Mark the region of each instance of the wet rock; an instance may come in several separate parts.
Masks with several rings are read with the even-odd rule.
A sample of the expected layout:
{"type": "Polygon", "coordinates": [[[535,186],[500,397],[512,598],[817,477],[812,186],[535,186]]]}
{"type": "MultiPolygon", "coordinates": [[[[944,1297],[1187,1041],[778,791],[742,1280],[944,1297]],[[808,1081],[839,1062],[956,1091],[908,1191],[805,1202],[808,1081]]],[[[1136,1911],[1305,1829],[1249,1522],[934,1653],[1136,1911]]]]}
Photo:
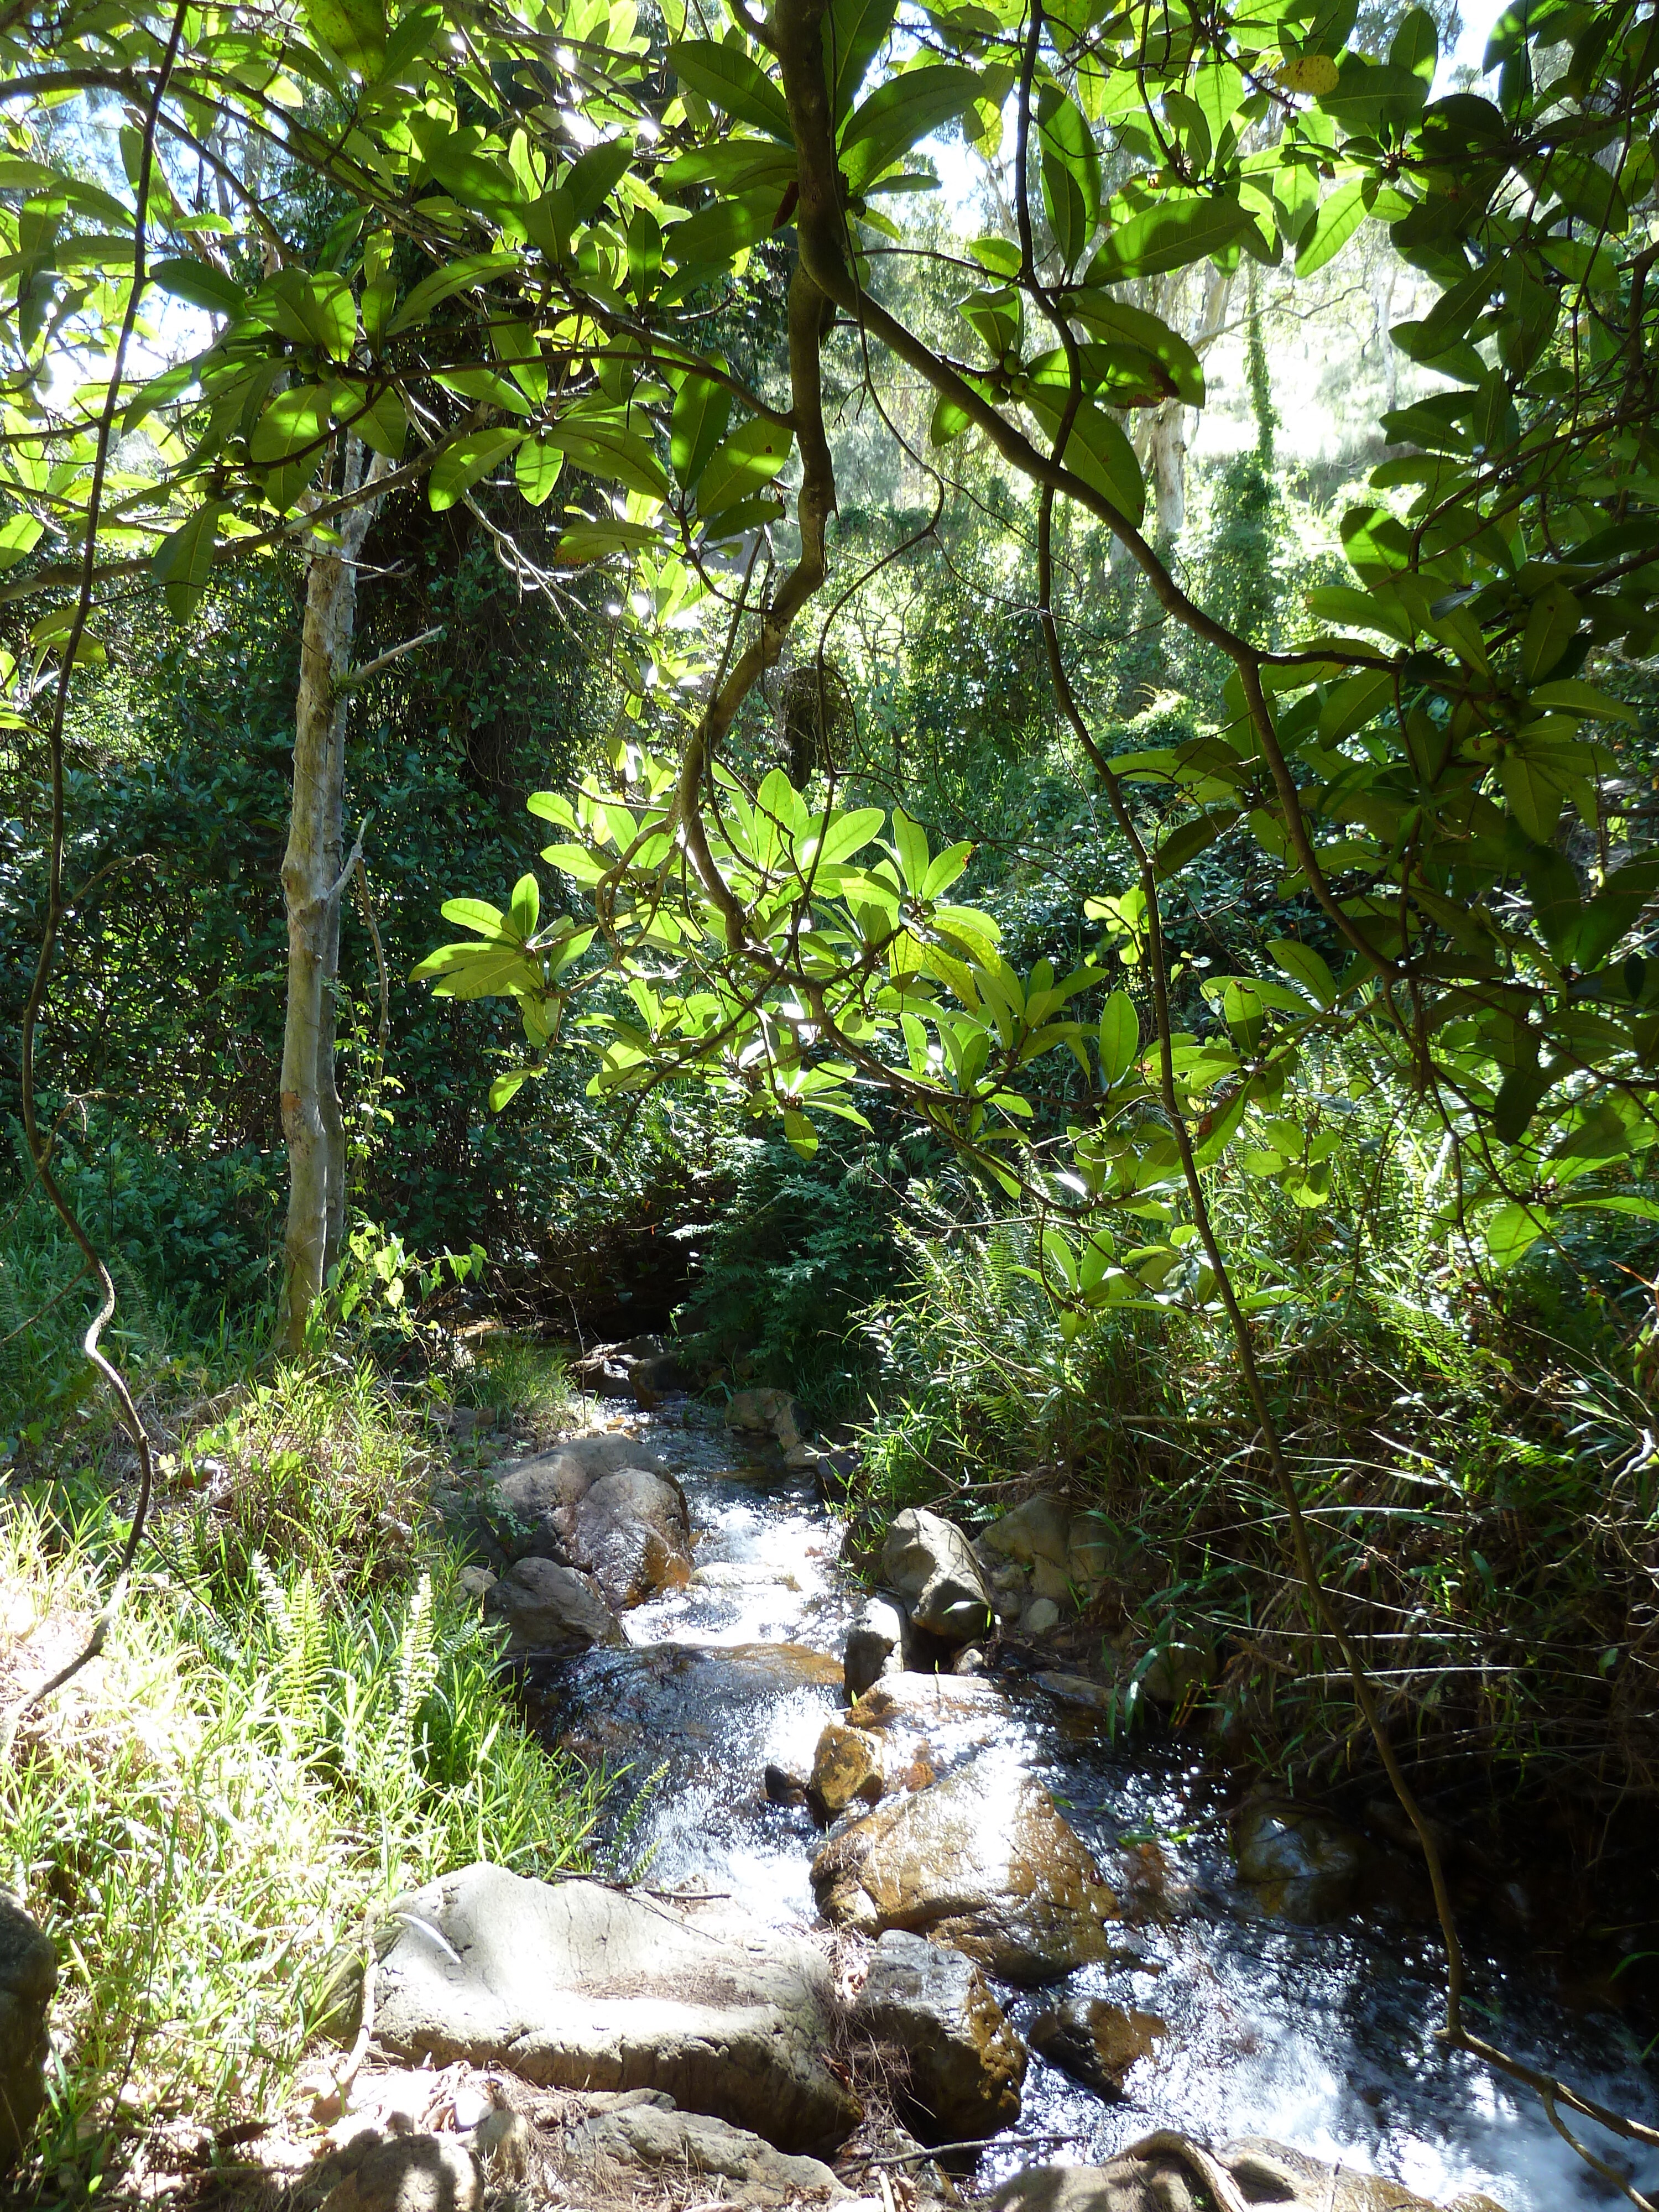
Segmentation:
{"type": "Polygon", "coordinates": [[[1083,1676],[1055,1672],[1042,1672],[1035,1676],[1036,1684],[1060,1704],[1077,1710],[1110,1716],[1115,1713],[1119,1703],[1116,1686],[1083,1676]]]}
{"type": "Polygon", "coordinates": [[[1359,1837],[1340,1823],[1308,1808],[1267,1800],[1248,1804],[1233,1821],[1233,1838],[1241,1881],[1249,1885],[1255,1907],[1267,1916],[1315,1925],[1340,1917],[1351,1909],[1363,1853],[1359,1837]]]}
{"type": "Polygon", "coordinates": [[[806,1805],[810,1784],[805,1778],[797,1775],[773,1763],[768,1763],[763,1769],[763,1782],[767,1799],[771,1804],[793,1808],[806,1805]]]}
{"type": "Polygon", "coordinates": [[[572,1564],[591,1573],[611,1606],[619,1610],[637,1604],[668,1588],[682,1587],[689,1581],[692,1568],[689,1515],[680,1488],[651,1471],[629,1465],[595,1480],[574,1509],[569,1548],[572,1564]]]}
{"type": "Polygon", "coordinates": [[[1159,2040],[1167,2033],[1167,2023],[1158,2015],[1100,1999],[1075,1998],[1046,2010],[1030,2025],[1030,2042],[1044,2057],[1101,2096],[1114,2100],[1122,2095],[1126,2075],[1137,2062],[1152,2055],[1159,2040]]]}
{"type": "Polygon", "coordinates": [[[853,2014],[853,2030],[902,2051],[908,2062],[908,2078],[899,2100],[902,2115],[921,2143],[935,2143],[983,2138],[1012,2124],[1018,2118],[1027,2059],[1024,2045],[1004,2016],[979,1969],[962,1952],[902,1930],[882,1934],[853,2014]]]}
{"type": "Polygon", "coordinates": [[[957,1945],[990,1972],[1020,1984],[1041,1984],[1110,1952],[1104,1924],[1118,1914],[1115,1899],[1081,1841],[1058,1813],[1048,1792],[1010,1762],[981,1759],[860,1820],[825,1844],[811,1871],[820,1908],[830,1921],[874,1934],[896,1927],[957,1945]]]}
{"type": "Polygon", "coordinates": [[[728,1428],[750,1436],[769,1436],[785,1453],[802,1443],[802,1420],[799,1407],[788,1392],[773,1389],[750,1389],[736,1392],[726,1407],[726,1422],[728,1428]]]}
{"type": "Polygon", "coordinates": [[[510,1648],[514,1653],[558,1652],[623,1644],[623,1629],[592,1577],[550,1559],[531,1557],[516,1562],[483,1593],[484,1618],[505,1623],[510,1632],[510,1648]]]}
{"type": "Polygon", "coordinates": [[[890,1791],[923,1788],[1008,1734],[1012,1717],[1007,1700],[996,1685],[982,1677],[902,1672],[884,1676],[848,1708],[846,1725],[878,1736],[890,1791]]]}
{"type": "Polygon", "coordinates": [[[629,1385],[637,1403],[646,1411],[652,1410],[665,1395],[690,1389],[695,1380],[677,1353],[667,1350],[659,1350],[633,1361],[628,1370],[629,1385]]]}
{"type": "Polygon", "coordinates": [[[884,1764],[878,1736],[872,1732],[831,1723],[822,1732],[816,1750],[808,1793],[825,1819],[835,1819],[857,1800],[877,1802],[884,1792],[884,1764]]]}
{"type": "Polygon", "coordinates": [[[986,1651],[977,1645],[969,1645],[958,1651],[951,1663],[951,1670],[953,1675],[970,1677],[985,1675],[988,1670],[986,1651]]]}
{"type": "MultiPolygon", "coordinates": [[[[1245,2138],[1223,2144],[1217,2154],[1251,2207],[1307,2208],[1307,2212],[1436,2212],[1435,2205],[1397,2182],[1382,2177],[1348,2172],[1282,2143],[1263,2138],[1245,2138]]],[[[1449,2212],[1503,2212],[1490,2198],[1477,2195],[1462,2195],[1455,2202],[1449,2212]]]]}
{"type": "Polygon", "coordinates": [[[979,1638],[990,1630],[994,1612],[981,1566],[965,1535],[952,1523],[921,1508],[900,1513],[888,1531],[882,1558],[882,1580],[900,1596],[911,1623],[957,1647],[979,1638]]]}
{"type": "Polygon", "coordinates": [[[483,2203],[482,2177],[471,2151],[454,2136],[427,2133],[384,2134],[372,2129],[356,2136],[338,2156],[343,2176],[324,2199],[322,2212],[477,2212],[483,2203]]]}
{"type": "Polygon", "coordinates": [[[568,1551],[576,1510],[594,1484],[623,1468],[639,1468],[665,1478],[667,1470],[657,1455],[626,1435],[606,1433],[569,1439],[551,1450],[520,1461],[495,1482],[489,1500],[489,1515],[495,1536],[509,1563],[530,1556],[549,1558],[563,1565],[576,1564],[568,1551]]]}
{"type": "Polygon", "coordinates": [[[720,2183],[734,2184],[734,2193],[745,2205],[774,2206],[808,2200],[838,2202],[851,2195],[829,2167],[811,2157],[784,2155],[757,2133],[701,2113],[675,2110],[644,2101],[618,2106],[588,2121],[570,2143],[570,2162],[579,2169],[587,2168],[604,2195],[611,2195],[619,2183],[659,2186],[665,2182],[684,2184],[688,2177],[717,2185],[696,2194],[725,2197],[720,2183]]]}
{"type": "Polygon", "coordinates": [[[47,2015],[58,1972],[55,1946],[36,1923],[9,1897],[0,1892],[0,2176],[10,2168],[31,2134],[45,2099],[44,2069],[48,2050],[47,2015]]]}
{"type": "Polygon", "coordinates": [[[382,1922],[377,1937],[382,1957],[375,2028],[381,2045],[404,2058],[499,2063],[537,2084],[606,2091],[651,2087],[672,2095],[679,2106],[757,2129],[785,2151],[814,2151],[838,2145],[858,2119],[858,2105],[823,2060],[831,2041],[830,1967],[814,1948],[720,1905],[676,1906],[580,1881],[546,1885],[479,1863],[402,1898],[382,1922]]]}
{"type": "Polygon", "coordinates": [[[848,1701],[851,1704],[885,1674],[902,1669],[906,1626],[898,1607],[878,1597],[867,1601],[849,1628],[844,1654],[844,1682],[848,1701]]]}
{"type": "Polygon", "coordinates": [[[692,1588],[738,1590],[776,1584],[791,1590],[799,1590],[799,1579],[787,1569],[759,1563],[735,1562],[715,1562],[694,1569],[689,1580],[692,1588]]]}

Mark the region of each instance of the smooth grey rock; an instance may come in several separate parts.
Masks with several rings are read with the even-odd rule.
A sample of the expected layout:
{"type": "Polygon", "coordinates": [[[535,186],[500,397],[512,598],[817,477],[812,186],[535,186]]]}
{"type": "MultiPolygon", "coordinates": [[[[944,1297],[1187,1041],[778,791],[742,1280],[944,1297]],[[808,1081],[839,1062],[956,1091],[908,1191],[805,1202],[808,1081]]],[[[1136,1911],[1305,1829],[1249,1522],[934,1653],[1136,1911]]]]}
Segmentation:
{"type": "MultiPolygon", "coordinates": [[[[1437,2212],[1431,2203],[1398,2182],[1384,2177],[1345,2172],[1285,2144],[1263,2138],[1243,2138],[1221,2144],[1217,2154],[1252,2207],[1281,2208],[1281,2212],[1437,2212]]],[[[1483,2194],[1466,2193],[1456,2197],[1449,2212],[1502,2212],[1502,2208],[1483,2194]]]]}
{"type": "Polygon", "coordinates": [[[1111,1953],[1105,1923],[1117,1917],[1119,1906],[1089,1852],[1040,1784],[1002,1760],[981,1758],[913,1794],[895,1798],[831,1837],[812,1863],[811,1878],[821,1910],[831,1922],[874,1935],[894,1927],[957,1945],[988,1972],[1019,1984],[1040,1984],[1111,1953]]]}
{"type": "Polygon", "coordinates": [[[900,2099],[902,2117],[921,2143],[986,2138],[1018,2121],[1027,2061],[1024,2044],[1007,2021],[978,1967],[961,1951],[899,1929],[882,1934],[852,2015],[853,2030],[902,2051],[909,2064],[900,2099]]]}
{"type": "Polygon", "coordinates": [[[811,2157],[781,2154],[757,2133],[702,2113],[679,2111],[642,2101],[617,2107],[589,2120],[572,2142],[567,2157],[579,2170],[589,2166],[601,2188],[623,2178],[610,2170],[619,2166],[647,2183],[693,2177],[735,2184],[738,2200],[747,2205],[781,2205],[805,2197],[838,2203],[850,2194],[830,2167],[811,2157]]]}
{"type": "Polygon", "coordinates": [[[32,1917],[5,1893],[0,1893],[0,2176],[9,2170],[31,2135],[45,2100],[44,2069],[48,2050],[47,2011],[57,1984],[58,1966],[55,1946],[32,1917]]]}
{"type": "Polygon", "coordinates": [[[1357,1834],[1341,1823],[1309,1808],[1269,1800],[1248,1804],[1233,1820],[1233,1837],[1241,1880],[1249,1886],[1256,1908],[1269,1917],[1316,1925],[1343,1917],[1351,1908],[1361,1864],[1362,1844],[1357,1834]]]}
{"type": "Polygon", "coordinates": [[[881,1579],[899,1595],[912,1624],[957,1646],[981,1639],[993,1626],[994,1607],[982,1571],[967,1537],[954,1524],[923,1509],[910,1509],[896,1516],[888,1531],[882,1558],[881,1579]]]}
{"type": "Polygon", "coordinates": [[[707,2112],[760,2132],[785,2151],[814,2151],[839,2145],[857,2120],[858,2105],[823,2061],[832,2042],[830,1966],[814,1948],[720,1906],[678,1907],[579,1880],[545,1885],[478,1863],[400,1899],[380,1925],[382,1968],[375,2023],[380,2043],[401,2057],[501,2063],[538,2084],[590,2090],[661,2089],[687,2110],[707,2112]]]}
{"type": "Polygon", "coordinates": [[[904,1663],[905,1624],[899,1609],[886,1600],[873,1597],[861,1609],[848,1631],[844,1656],[844,1684],[848,1703],[852,1704],[884,1674],[902,1670],[904,1663]]]}
{"type": "Polygon", "coordinates": [[[572,1564],[592,1576],[609,1603],[618,1611],[639,1603],[666,1589],[682,1587],[689,1581],[692,1567],[690,1523],[684,1497],[678,1486],[649,1470],[630,1465],[596,1479],[574,1509],[568,1548],[572,1564]]]}
{"type": "Polygon", "coordinates": [[[470,2151],[453,2135],[409,2133],[386,2135],[370,2129],[353,2140],[337,2160],[344,2173],[323,2201],[322,2212],[479,2212],[483,2196],[478,2167],[470,2151]]]}
{"type": "Polygon", "coordinates": [[[483,1593],[483,1607],[486,1620],[503,1621],[509,1628],[512,1650],[517,1653],[572,1650],[625,1643],[622,1628],[592,1577],[550,1559],[532,1557],[516,1562],[483,1593]]]}
{"type": "Polygon", "coordinates": [[[1020,1623],[1021,1630],[1027,1635],[1039,1637],[1048,1634],[1059,1626],[1061,1615],[1059,1605],[1049,1597],[1040,1595],[1032,1599],[1022,1613],[1020,1623]]]}
{"type": "Polygon", "coordinates": [[[572,1438],[555,1448],[518,1462],[496,1482],[489,1496],[488,1510],[495,1536],[509,1562],[532,1556],[551,1559],[562,1565],[576,1564],[568,1550],[578,1506],[595,1483],[624,1468],[641,1468],[665,1478],[668,1470],[659,1456],[634,1439],[616,1432],[572,1438]]]}
{"type": "Polygon", "coordinates": [[[1139,1674],[1140,1684],[1145,1695],[1161,1705],[1175,1707],[1215,1680],[1215,1658],[1212,1650],[1201,1644],[1177,1639],[1158,1648],[1139,1674]]]}

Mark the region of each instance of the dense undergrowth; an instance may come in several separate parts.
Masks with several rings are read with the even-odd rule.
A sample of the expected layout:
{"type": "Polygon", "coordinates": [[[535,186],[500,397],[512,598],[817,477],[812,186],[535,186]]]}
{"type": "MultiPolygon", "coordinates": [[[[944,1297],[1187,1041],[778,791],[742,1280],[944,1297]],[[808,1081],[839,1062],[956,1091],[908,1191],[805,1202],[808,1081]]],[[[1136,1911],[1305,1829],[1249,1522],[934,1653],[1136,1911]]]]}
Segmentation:
{"type": "MultiPolygon", "coordinates": [[[[1214,1179],[1213,1201],[1239,1265],[1239,1289],[1269,1295],[1250,1324],[1328,1584],[1355,1630],[1398,1742],[1425,1788],[1543,1789],[1595,1816],[1659,1786],[1659,1451],[1655,1445],[1649,1249],[1559,1250],[1495,1285],[1445,1220],[1443,1158],[1406,1116],[1342,1098],[1352,1129],[1324,1205],[1298,1208],[1276,1184],[1237,1171],[1214,1179]]],[[[1245,1401],[1231,1338],[1220,1311],[1124,1310],[1083,1316],[1070,1339],[1038,1274],[1036,1224],[994,1217],[960,1193],[916,1189],[900,1231],[911,1261],[908,1293],[871,1309],[861,1324],[875,1374],[858,1504],[870,1520],[925,1501],[975,1522],[1048,1486],[1093,1509],[1115,1546],[1116,1574],[1091,1613],[1106,1659],[1124,1672],[1123,1722],[1149,1710],[1137,1685],[1171,1642],[1193,1646],[1208,1661],[1174,1720],[1248,1765],[1332,1784],[1374,1759],[1338,1658],[1313,1632],[1285,1515],[1245,1401]]]]}
{"type": "MultiPolygon", "coordinates": [[[[148,2145],[176,2114],[216,2131],[283,2109],[322,2026],[348,2004],[368,1907],[449,1869],[483,1857],[533,1874],[586,1865],[608,1778],[542,1749],[524,1727],[487,1630],[427,1504],[433,1472],[450,1458],[451,1390],[438,1375],[401,1388],[361,1357],[267,1371],[228,1339],[216,1362],[174,1346],[155,1316],[144,1342],[128,1345],[151,1427],[167,1442],[152,1534],[103,1656],[23,1723],[0,1775],[1,1878],[53,1937],[62,1962],[46,2115],[18,2201],[81,2199],[141,2177],[148,2145]]],[[[14,1450],[0,1517],[0,1705],[72,1657],[107,1597],[132,1496],[106,1411],[89,1399],[68,1422],[19,1421],[15,1369],[7,1374],[14,1450]]],[[[558,1360],[532,1346],[507,1343],[467,1363],[457,1380],[486,1419],[542,1431],[570,1411],[558,1360]]]]}

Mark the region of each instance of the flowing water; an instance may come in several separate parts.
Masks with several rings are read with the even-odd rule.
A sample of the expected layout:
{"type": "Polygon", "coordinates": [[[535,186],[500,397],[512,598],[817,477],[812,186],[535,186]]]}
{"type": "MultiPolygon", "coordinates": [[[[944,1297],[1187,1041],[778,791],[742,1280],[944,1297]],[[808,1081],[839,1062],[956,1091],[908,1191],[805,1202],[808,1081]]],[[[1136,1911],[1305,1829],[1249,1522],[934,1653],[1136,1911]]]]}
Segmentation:
{"type": "MultiPolygon", "coordinates": [[[[1104,1996],[1158,2013],[1170,2030],[1155,2056],[1133,2068],[1123,2101],[1106,2103],[1032,2053],[1018,2134],[1060,2137],[1049,2149],[987,2153],[978,2178],[988,2181],[1035,2159],[1097,2161],[1159,2126],[1212,2138],[1266,2134],[1358,2171],[1389,2174],[1433,2200],[1484,2188],[1511,2212],[1568,2212],[1624,2200],[1554,2133],[1538,2099],[1436,2045],[1441,1954],[1430,1928],[1381,1916],[1308,1929],[1254,1917],[1232,1874],[1212,1773],[1177,1745],[1109,1741],[1060,1711],[1039,1688],[1011,1685],[1000,1736],[982,1754],[991,1776],[1018,1764],[1043,1781],[1114,1881],[1156,1875],[1155,1900],[1131,1931],[1135,1949],[1159,1972],[1092,1966],[1042,1993],[998,1990],[1017,2026],[1061,1996],[1104,1996]]],[[[750,1463],[707,1409],[672,1401],[626,1424],[676,1471],[690,1504],[697,1570],[693,1583],[625,1615],[629,1649],[592,1654],[536,1679],[534,1705],[546,1735],[656,1780],[640,1799],[625,1848],[658,1885],[724,1893],[769,1924],[818,1925],[808,1869],[821,1838],[808,1813],[769,1805],[761,1778],[768,1762],[805,1773],[823,1724],[842,1710],[840,1655],[847,1626],[865,1593],[838,1562],[839,1523],[816,1498],[811,1478],[750,1463]]],[[[1471,1956],[1473,2010],[1520,2055],[1559,2068],[1604,2103],[1656,2121],[1659,2106],[1629,2033],[1612,2014],[1570,2012],[1550,1994],[1547,1971],[1526,1955],[1481,1955],[1471,1956]]],[[[1650,2190],[1659,2172],[1591,2129],[1598,2150],[1650,2190]]]]}

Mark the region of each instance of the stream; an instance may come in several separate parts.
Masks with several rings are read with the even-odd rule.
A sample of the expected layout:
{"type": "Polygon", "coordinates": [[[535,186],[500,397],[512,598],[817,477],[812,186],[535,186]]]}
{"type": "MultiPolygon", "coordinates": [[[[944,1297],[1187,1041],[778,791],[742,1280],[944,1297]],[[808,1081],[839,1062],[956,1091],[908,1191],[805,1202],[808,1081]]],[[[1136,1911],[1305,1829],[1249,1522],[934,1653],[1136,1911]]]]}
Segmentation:
{"type": "MultiPolygon", "coordinates": [[[[986,2153],[975,2178],[982,2186],[1042,2160],[1098,2162],[1157,2127],[1214,2139],[1267,2135],[1358,2172],[1378,2172],[1443,2204],[1464,2190],[1486,2190],[1510,2212],[1564,2212],[1626,2200],[1589,2169],[1553,2130],[1539,2100],[1436,2045],[1442,1954],[1431,1929],[1379,1914],[1309,1929],[1255,1917],[1234,1875],[1212,1769],[1171,1738],[1105,1741],[1097,1721],[1070,1718],[1037,1687],[1013,1683],[996,1740],[979,1754],[989,1775],[1021,1766],[1042,1780],[1120,1890],[1128,1865],[1157,1876],[1152,1904],[1126,1932],[1158,1972],[1093,1965],[1042,1992],[997,1990],[1017,2027],[1061,1996],[1104,1996],[1160,2014],[1169,2030],[1156,2055],[1134,2066],[1122,2101],[1107,2103],[1031,2053],[1018,2134],[1065,2137],[1056,2148],[986,2153]]],[[[611,1421],[658,1452],[684,1485],[691,1511],[696,1571],[692,1582],[624,1615],[629,1644],[536,1671],[531,1711],[545,1737],[633,1772],[619,1844],[622,1863],[648,1867],[653,1883],[720,1892],[774,1926],[819,1927],[808,1869],[823,1836],[807,1812],[769,1804],[762,1780],[767,1763],[805,1773],[823,1723],[842,1711],[841,1649],[865,1591],[838,1563],[841,1526],[804,1475],[753,1462],[708,1407],[670,1399],[656,1412],[611,1421]]],[[[1498,1956],[1470,1938],[1470,2012],[1522,2057],[1559,2068],[1605,2104],[1656,2120],[1659,2104],[1630,2033],[1613,2014],[1571,2012],[1551,1992],[1547,1966],[1521,1951],[1498,1956]]],[[[1659,2170],[1591,2129],[1596,2148],[1651,2189],[1659,2170]]]]}

